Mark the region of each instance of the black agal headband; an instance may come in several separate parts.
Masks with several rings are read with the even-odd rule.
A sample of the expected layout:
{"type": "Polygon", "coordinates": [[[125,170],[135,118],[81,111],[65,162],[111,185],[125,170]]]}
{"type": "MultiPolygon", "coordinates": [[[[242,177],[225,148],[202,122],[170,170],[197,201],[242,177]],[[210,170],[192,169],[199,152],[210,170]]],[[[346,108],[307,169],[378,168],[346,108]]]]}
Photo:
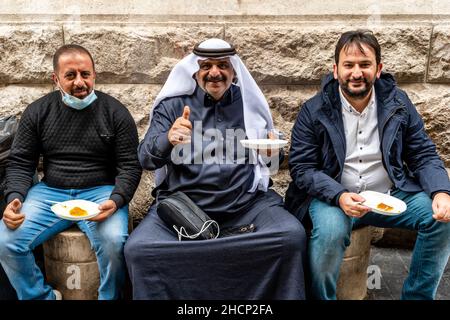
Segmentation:
{"type": "Polygon", "coordinates": [[[219,57],[235,55],[237,50],[233,47],[235,46],[230,45],[230,48],[213,48],[215,49],[207,48],[201,48],[198,46],[202,44],[201,43],[194,46],[193,52],[195,55],[203,57],[219,57]]]}

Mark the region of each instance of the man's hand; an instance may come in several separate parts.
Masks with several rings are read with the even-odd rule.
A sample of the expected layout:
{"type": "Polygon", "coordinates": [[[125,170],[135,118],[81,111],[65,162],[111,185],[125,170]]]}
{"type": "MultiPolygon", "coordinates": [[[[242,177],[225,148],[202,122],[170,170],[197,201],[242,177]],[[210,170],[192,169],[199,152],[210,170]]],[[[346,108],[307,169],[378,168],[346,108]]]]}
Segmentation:
{"type": "Polygon", "coordinates": [[[23,223],[25,219],[25,215],[23,213],[19,213],[22,206],[22,204],[20,200],[16,198],[11,202],[8,204],[4,211],[3,217],[3,221],[8,228],[14,230],[16,229],[23,223]]]}
{"type": "MultiPolygon", "coordinates": [[[[275,149],[258,149],[258,153],[265,157],[270,157],[275,156],[279,154],[279,149],[277,148],[275,149]]],[[[273,132],[269,131],[268,134],[268,139],[272,140],[276,140],[277,138],[273,132]]]]}
{"type": "Polygon", "coordinates": [[[363,197],[356,193],[344,192],[339,198],[339,205],[346,215],[359,218],[363,216],[367,213],[371,211],[371,209],[361,204],[361,202],[366,201],[363,197]]]}
{"type": "Polygon", "coordinates": [[[170,143],[174,146],[181,143],[190,143],[191,141],[192,128],[192,124],[189,119],[190,114],[190,110],[189,106],[185,106],[182,117],[177,118],[168,133],[168,138],[170,143]]]}
{"type": "Polygon", "coordinates": [[[435,195],[432,204],[433,213],[433,218],[438,221],[443,222],[450,222],[450,196],[446,193],[440,192],[435,195]]]}
{"type": "Polygon", "coordinates": [[[117,206],[113,200],[107,200],[105,201],[98,206],[101,211],[98,215],[93,218],[87,220],[97,222],[101,222],[105,220],[110,216],[117,210],[117,206]]]}

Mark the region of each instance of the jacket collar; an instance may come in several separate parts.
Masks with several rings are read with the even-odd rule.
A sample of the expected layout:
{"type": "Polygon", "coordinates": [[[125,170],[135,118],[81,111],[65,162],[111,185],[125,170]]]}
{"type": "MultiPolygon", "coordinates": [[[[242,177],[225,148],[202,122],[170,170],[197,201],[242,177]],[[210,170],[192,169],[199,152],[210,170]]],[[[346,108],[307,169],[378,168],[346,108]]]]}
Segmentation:
{"type": "MultiPolygon", "coordinates": [[[[333,143],[342,169],[345,156],[345,137],[343,121],[341,112],[342,106],[339,93],[339,83],[334,77],[332,72],[324,77],[322,81],[321,90],[322,105],[319,111],[323,116],[320,117],[330,132],[330,136],[333,141],[333,143]]],[[[377,102],[377,108],[379,135],[381,141],[384,125],[386,121],[398,106],[395,102],[396,84],[392,75],[387,73],[382,73],[379,79],[376,80],[374,85],[377,102]]]]}
{"type": "Polygon", "coordinates": [[[378,107],[377,111],[378,123],[378,129],[381,141],[384,129],[384,125],[392,114],[401,106],[399,99],[396,99],[397,86],[394,77],[390,74],[386,73],[382,73],[381,77],[374,84],[377,97],[377,103],[378,107]]]}
{"type": "MultiPolygon", "coordinates": [[[[388,102],[394,98],[395,94],[396,83],[394,78],[391,74],[382,72],[380,78],[376,80],[374,85],[376,93],[377,101],[384,105],[388,104],[388,102]]],[[[321,84],[322,92],[322,97],[328,106],[340,109],[340,103],[339,92],[338,90],[339,86],[338,81],[334,78],[333,73],[330,73],[324,77],[321,84]]]]}
{"type": "MultiPolygon", "coordinates": [[[[382,72],[380,78],[376,80],[374,83],[378,109],[378,119],[379,123],[384,123],[385,120],[398,105],[395,98],[396,90],[396,82],[394,78],[391,74],[382,72]]],[[[331,120],[336,121],[339,125],[343,125],[341,117],[337,117],[340,119],[334,119],[337,115],[336,111],[341,111],[341,104],[338,87],[339,88],[338,80],[334,79],[332,72],[331,74],[326,75],[322,81],[322,90],[323,110],[326,115],[330,116],[331,120]]]]}

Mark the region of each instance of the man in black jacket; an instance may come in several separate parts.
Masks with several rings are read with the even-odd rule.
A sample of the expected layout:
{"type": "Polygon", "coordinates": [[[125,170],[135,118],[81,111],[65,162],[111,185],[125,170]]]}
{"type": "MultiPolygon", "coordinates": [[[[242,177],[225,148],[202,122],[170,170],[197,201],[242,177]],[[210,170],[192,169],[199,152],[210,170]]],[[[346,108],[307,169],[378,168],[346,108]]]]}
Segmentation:
{"type": "Polygon", "coordinates": [[[433,299],[450,254],[450,184],[446,171],[433,143],[425,132],[422,120],[404,91],[397,87],[391,74],[382,73],[381,50],[377,40],[370,31],[357,30],[344,33],[338,42],[335,52],[334,74],[325,78],[321,92],[304,104],[293,128],[289,164],[293,181],[287,191],[286,202],[290,210],[300,218],[308,211],[313,226],[308,248],[312,297],[318,299],[336,299],[336,285],[340,265],[346,248],[349,244],[352,227],[358,224],[414,229],[419,232],[412,258],[409,275],[404,284],[402,294],[402,299],[433,299]],[[359,195],[366,190],[389,194],[407,203],[407,210],[401,214],[382,215],[371,211],[366,202],[367,193],[359,195]]]}
{"type": "Polygon", "coordinates": [[[92,219],[77,221],[78,226],[88,237],[96,253],[100,274],[99,299],[117,299],[126,274],[122,248],[128,236],[128,203],[132,198],[140,180],[141,168],[137,158],[138,135],[134,121],[127,109],[118,101],[105,93],[94,91],[95,71],[93,59],[86,49],[77,45],[65,45],[56,51],[53,61],[54,72],[52,76],[55,84],[59,89],[30,104],[23,113],[10,154],[6,175],[7,186],[5,196],[7,204],[0,228],[0,262],[17,293],[19,299],[56,299],[58,294],[44,282],[44,277],[35,262],[32,251],[38,245],[71,226],[74,222],[57,217],[51,210],[52,203],[75,199],[88,200],[99,204],[100,213],[92,219]],[[40,156],[42,156],[44,175],[41,182],[32,187],[32,181],[40,156]]]}

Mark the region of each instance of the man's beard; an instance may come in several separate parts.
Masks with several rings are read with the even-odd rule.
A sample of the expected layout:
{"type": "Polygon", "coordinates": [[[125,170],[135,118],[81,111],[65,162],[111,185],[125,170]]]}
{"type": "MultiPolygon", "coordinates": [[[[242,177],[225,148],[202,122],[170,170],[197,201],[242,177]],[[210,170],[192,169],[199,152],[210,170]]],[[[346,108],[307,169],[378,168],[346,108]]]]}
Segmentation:
{"type": "Polygon", "coordinates": [[[370,81],[366,78],[363,77],[360,79],[364,81],[365,87],[363,90],[359,91],[356,92],[351,90],[349,86],[350,80],[342,80],[340,77],[338,80],[341,88],[344,93],[348,96],[352,98],[360,100],[366,98],[370,93],[375,81],[370,81]]]}

